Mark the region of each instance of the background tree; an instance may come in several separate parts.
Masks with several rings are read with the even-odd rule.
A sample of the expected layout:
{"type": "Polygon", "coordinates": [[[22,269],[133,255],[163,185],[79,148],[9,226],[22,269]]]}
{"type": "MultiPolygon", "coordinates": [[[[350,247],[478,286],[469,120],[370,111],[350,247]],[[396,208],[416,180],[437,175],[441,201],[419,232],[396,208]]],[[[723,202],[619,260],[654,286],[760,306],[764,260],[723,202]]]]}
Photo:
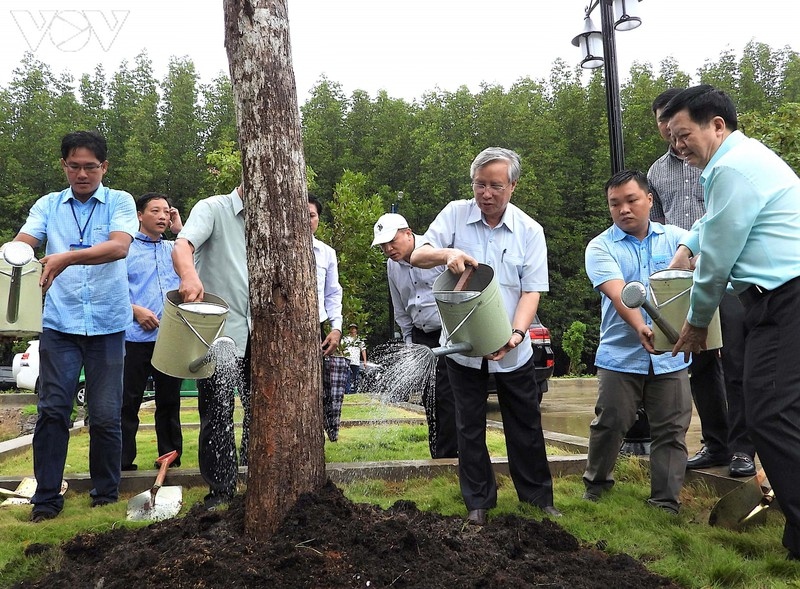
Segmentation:
{"type": "Polygon", "coordinates": [[[292,68],[286,0],[224,0],[225,40],[231,71],[243,164],[243,177],[252,322],[252,419],[245,529],[253,537],[274,532],[300,494],[318,489],[325,483],[322,416],[321,365],[316,284],[306,195],[305,170],[294,76],[292,68]]]}

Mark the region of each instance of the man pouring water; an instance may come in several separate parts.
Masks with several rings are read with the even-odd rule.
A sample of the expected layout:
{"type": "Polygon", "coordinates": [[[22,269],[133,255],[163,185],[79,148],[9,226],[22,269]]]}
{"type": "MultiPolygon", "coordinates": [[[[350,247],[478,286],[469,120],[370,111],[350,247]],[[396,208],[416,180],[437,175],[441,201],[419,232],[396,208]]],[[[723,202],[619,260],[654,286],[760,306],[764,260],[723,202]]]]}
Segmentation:
{"type": "MultiPolygon", "coordinates": [[[[442,330],[442,324],[433,294],[432,285],[436,278],[446,269],[442,266],[431,268],[415,268],[408,262],[415,249],[427,243],[422,236],[414,234],[404,217],[394,212],[380,216],[374,227],[374,239],[371,246],[379,245],[387,260],[387,273],[395,320],[400,328],[404,342],[424,345],[430,348],[438,347],[442,330]]],[[[455,420],[455,404],[449,380],[444,355],[437,358],[435,387],[434,391],[424,390],[423,399],[429,430],[429,444],[432,458],[454,458],[458,456],[455,420]]]]}
{"type": "Polygon", "coordinates": [[[228,503],[235,493],[239,463],[246,465],[250,422],[250,332],[249,283],[245,245],[244,208],[241,185],[228,194],[212,196],[200,201],[194,206],[175,243],[172,256],[174,267],[180,279],[179,293],[184,302],[201,301],[206,291],[223,298],[229,306],[224,333],[235,341],[235,357],[228,361],[218,357],[215,372],[208,378],[198,380],[198,408],[201,422],[199,438],[199,470],[211,489],[204,499],[204,506],[209,510],[228,503]],[[234,388],[238,390],[244,413],[240,459],[237,463],[233,420],[234,412],[234,388]]]}
{"type": "Polygon", "coordinates": [[[424,237],[428,244],[414,250],[410,259],[412,265],[426,269],[442,265],[455,274],[463,274],[467,265],[477,266],[479,262],[490,265],[499,279],[502,302],[512,327],[507,344],[482,359],[455,354],[446,359],[449,378],[455,396],[460,486],[468,512],[468,522],[479,525],[485,524],[487,510],[497,505],[497,487],[485,439],[489,372],[495,376],[507,443],[510,473],[520,500],[538,507],[550,516],[558,517],[562,514],[553,506],[552,480],[545,449],[533,356],[528,329],[537,311],[541,292],[549,289],[546,243],[542,226],[510,202],[520,176],[520,156],[509,149],[493,147],[484,150],[473,161],[470,169],[473,198],[450,202],[433,221],[424,237]]]}

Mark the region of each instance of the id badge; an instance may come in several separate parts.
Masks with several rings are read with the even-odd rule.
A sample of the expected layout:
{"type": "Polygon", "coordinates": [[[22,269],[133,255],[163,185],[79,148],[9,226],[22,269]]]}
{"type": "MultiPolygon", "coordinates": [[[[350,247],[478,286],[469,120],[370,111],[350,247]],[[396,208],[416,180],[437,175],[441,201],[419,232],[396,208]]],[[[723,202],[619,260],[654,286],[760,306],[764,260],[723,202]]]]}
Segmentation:
{"type": "Polygon", "coordinates": [[[69,251],[74,251],[91,248],[91,246],[80,243],[74,243],[69,245],[69,251]]]}

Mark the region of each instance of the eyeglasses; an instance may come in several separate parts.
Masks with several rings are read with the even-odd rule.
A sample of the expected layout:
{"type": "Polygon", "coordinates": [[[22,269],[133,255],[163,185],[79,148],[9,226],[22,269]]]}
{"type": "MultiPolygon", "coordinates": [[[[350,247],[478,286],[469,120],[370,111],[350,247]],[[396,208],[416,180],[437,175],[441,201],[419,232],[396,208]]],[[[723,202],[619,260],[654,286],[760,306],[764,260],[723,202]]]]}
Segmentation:
{"type": "Polygon", "coordinates": [[[83,165],[72,163],[66,164],[65,162],[64,166],[70,171],[76,173],[82,170],[87,173],[91,173],[95,172],[99,170],[103,167],[103,164],[97,164],[93,163],[89,164],[83,164],[83,165]]]}
{"type": "Polygon", "coordinates": [[[494,183],[487,185],[483,183],[477,183],[473,182],[472,185],[473,190],[477,193],[484,193],[487,189],[494,193],[498,193],[504,191],[507,187],[507,185],[494,183]]]}

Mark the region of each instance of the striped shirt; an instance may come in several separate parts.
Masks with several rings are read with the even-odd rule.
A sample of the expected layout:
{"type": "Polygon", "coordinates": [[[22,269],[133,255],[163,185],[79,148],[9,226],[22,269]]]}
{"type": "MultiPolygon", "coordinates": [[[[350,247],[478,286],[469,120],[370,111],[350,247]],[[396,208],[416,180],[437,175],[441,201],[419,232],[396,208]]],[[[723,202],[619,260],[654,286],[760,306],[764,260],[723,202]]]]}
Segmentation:
{"type": "MultiPolygon", "coordinates": [[[[43,327],[64,333],[89,336],[110,334],[125,331],[132,319],[132,311],[129,302],[125,258],[110,262],[91,265],[70,265],[56,277],[46,294],[43,315],[43,327]]],[[[110,189],[100,184],[94,194],[83,204],[74,197],[71,188],[47,194],[37,200],[20,232],[46,243],[46,255],[70,251],[76,245],[92,246],[108,241],[111,232],[124,232],[133,238],[139,226],[133,197],[127,192],[110,189]]]]}
{"type": "MultiPolygon", "coordinates": [[[[178,289],[180,280],[174,270],[171,255],[175,242],[162,239],[154,241],[145,234],[138,231],[126,257],[128,277],[128,284],[131,304],[147,308],[155,313],[160,320],[162,316],[166,292],[178,289]]],[[[126,341],[137,342],[151,342],[156,340],[158,329],[145,330],[135,319],[126,331],[126,341]]]]}
{"type": "Polygon", "coordinates": [[[650,216],[650,220],[662,223],[676,225],[687,230],[706,212],[703,189],[699,181],[702,170],[690,165],[675,154],[671,147],[667,152],[652,164],[647,175],[653,196],[653,205],[650,216]]]}

